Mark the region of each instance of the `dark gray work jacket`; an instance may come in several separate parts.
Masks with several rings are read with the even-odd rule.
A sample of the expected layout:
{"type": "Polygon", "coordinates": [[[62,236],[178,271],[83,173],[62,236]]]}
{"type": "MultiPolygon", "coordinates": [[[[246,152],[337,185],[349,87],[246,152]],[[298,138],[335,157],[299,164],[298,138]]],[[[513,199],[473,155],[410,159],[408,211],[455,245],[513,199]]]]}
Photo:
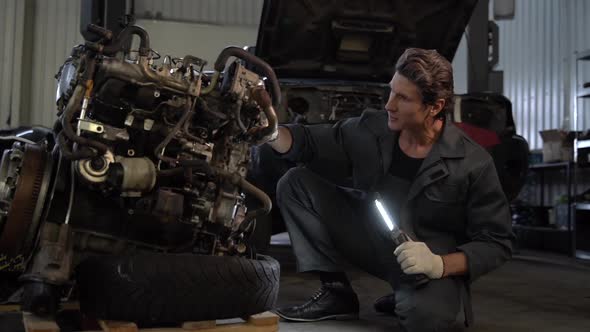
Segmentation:
{"type": "MultiPolygon", "coordinates": [[[[508,202],[502,190],[493,161],[488,152],[464,134],[459,128],[447,122],[440,137],[435,143],[422,164],[410,188],[401,216],[401,228],[416,240],[425,242],[435,254],[442,255],[460,251],[466,254],[468,262],[468,275],[463,279],[468,293],[469,284],[481,276],[498,267],[512,256],[511,241],[513,237],[508,202]]],[[[286,125],[293,135],[293,146],[283,157],[292,161],[328,165],[331,173],[349,177],[353,188],[369,192],[390,169],[394,144],[397,144],[399,133],[389,130],[387,123],[387,111],[367,110],[360,117],[345,119],[333,125],[286,125]]],[[[470,315],[471,309],[470,300],[466,305],[470,315]]]]}

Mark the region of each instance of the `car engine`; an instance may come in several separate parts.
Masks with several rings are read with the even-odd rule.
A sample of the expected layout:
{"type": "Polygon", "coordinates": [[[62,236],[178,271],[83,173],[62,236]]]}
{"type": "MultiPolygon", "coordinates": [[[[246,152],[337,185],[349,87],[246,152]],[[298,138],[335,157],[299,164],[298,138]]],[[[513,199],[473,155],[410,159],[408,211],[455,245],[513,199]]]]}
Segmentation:
{"type": "Polygon", "coordinates": [[[162,58],[151,49],[147,32],[138,26],[127,26],[117,37],[102,27],[91,25],[87,28],[101,38],[75,47],[57,74],[57,120],[53,129],[37,142],[20,136],[4,137],[12,143],[3,153],[0,168],[0,252],[1,270],[21,272],[20,280],[25,283],[24,306],[35,312],[53,312],[60,290],[70,283],[73,266],[92,254],[118,254],[140,250],[168,253],[189,253],[202,255],[255,257],[255,250],[248,240],[256,225],[256,218],[271,211],[271,201],[266,194],[246,180],[251,146],[273,139],[277,132],[277,117],[274,110],[279,104],[281,95],[276,77],[269,65],[241,48],[229,47],[222,51],[215,63],[214,72],[204,72],[205,60],[189,55],[179,58],[168,56],[162,58]],[[137,57],[125,51],[134,36],[140,39],[137,57]],[[259,207],[249,210],[245,204],[247,194],[259,201],[259,207]],[[246,69],[253,64],[258,72],[246,69]]]}

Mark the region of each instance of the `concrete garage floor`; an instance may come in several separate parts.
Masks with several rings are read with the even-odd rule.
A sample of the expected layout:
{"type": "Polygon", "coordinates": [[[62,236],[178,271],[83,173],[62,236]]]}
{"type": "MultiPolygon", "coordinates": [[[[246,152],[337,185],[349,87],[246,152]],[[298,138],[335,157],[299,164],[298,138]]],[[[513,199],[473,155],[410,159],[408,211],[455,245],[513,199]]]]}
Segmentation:
{"type": "MultiPolygon", "coordinates": [[[[496,271],[478,280],[473,286],[473,297],[476,326],[465,331],[470,332],[490,332],[494,331],[535,332],[553,331],[558,332],[575,332],[590,331],[590,262],[577,260],[563,256],[544,253],[522,251],[512,260],[496,271]]],[[[343,322],[331,321],[312,323],[280,323],[279,332],[333,331],[341,332],[356,331],[401,331],[396,318],[375,313],[372,306],[374,300],[390,291],[387,284],[360,271],[353,270],[349,273],[353,286],[359,295],[361,306],[360,320],[343,322]]],[[[319,285],[319,281],[309,275],[295,273],[294,261],[290,247],[274,246],[269,253],[281,262],[281,286],[278,305],[300,304],[315,292],[319,285]]],[[[20,313],[2,313],[0,317],[0,331],[23,332],[20,313]]],[[[461,323],[452,331],[462,331],[461,323]]]]}
{"type": "MultiPolygon", "coordinates": [[[[475,332],[508,331],[521,332],[553,331],[557,332],[576,331],[590,331],[590,264],[564,256],[533,252],[520,252],[515,258],[496,271],[478,280],[473,286],[474,313],[476,322],[475,327],[464,330],[475,332]]],[[[373,310],[373,300],[391,291],[389,285],[361,271],[351,271],[349,275],[361,302],[360,321],[328,321],[312,323],[295,323],[281,322],[279,330],[283,332],[292,332],[315,331],[321,332],[336,331],[340,332],[355,331],[402,331],[397,323],[396,318],[379,314],[373,310]]],[[[308,275],[296,273],[289,247],[274,247],[270,252],[282,263],[281,287],[279,297],[279,305],[301,304],[319,288],[319,281],[308,275]]],[[[462,331],[461,323],[453,331],[462,331]]]]}

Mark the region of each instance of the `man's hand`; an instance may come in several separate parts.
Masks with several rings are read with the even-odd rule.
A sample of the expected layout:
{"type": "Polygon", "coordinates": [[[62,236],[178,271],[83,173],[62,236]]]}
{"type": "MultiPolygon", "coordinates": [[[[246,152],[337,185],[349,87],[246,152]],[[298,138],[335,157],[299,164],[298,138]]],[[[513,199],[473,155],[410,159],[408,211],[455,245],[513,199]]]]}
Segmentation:
{"type": "Polygon", "coordinates": [[[257,145],[273,141],[277,139],[279,134],[278,130],[276,113],[272,107],[272,103],[271,98],[266,90],[261,85],[250,89],[250,94],[254,102],[262,109],[266,116],[266,121],[262,121],[262,126],[251,128],[247,134],[251,142],[257,145]]]}
{"type": "Polygon", "coordinates": [[[423,242],[408,241],[400,245],[395,249],[394,253],[397,257],[397,260],[405,274],[424,274],[431,279],[439,279],[443,276],[444,268],[442,257],[438,255],[433,254],[426,244],[423,242]]]}
{"type": "Polygon", "coordinates": [[[255,127],[248,130],[248,135],[251,141],[256,145],[273,142],[278,138],[279,133],[278,128],[274,131],[273,128],[265,127],[255,127]]]}

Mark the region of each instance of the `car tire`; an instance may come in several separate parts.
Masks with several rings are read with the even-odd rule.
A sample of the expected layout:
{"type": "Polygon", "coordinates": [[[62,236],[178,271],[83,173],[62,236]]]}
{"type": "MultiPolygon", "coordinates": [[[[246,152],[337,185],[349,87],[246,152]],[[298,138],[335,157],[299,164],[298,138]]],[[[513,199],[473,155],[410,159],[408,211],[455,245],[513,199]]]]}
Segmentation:
{"type": "Polygon", "coordinates": [[[256,260],[230,256],[208,256],[184,254],[139,253],[129,256],[97,256],[86,259],[76,268],[76,278],[78,283],[81,311],[98,319],[132,321],[141,326],[165,325],[188,321],[197,321],[244,317],[269,310],[274,307],[278,295],[280,268],[278,262],[270,257],[259,255],[256,260]]]}

